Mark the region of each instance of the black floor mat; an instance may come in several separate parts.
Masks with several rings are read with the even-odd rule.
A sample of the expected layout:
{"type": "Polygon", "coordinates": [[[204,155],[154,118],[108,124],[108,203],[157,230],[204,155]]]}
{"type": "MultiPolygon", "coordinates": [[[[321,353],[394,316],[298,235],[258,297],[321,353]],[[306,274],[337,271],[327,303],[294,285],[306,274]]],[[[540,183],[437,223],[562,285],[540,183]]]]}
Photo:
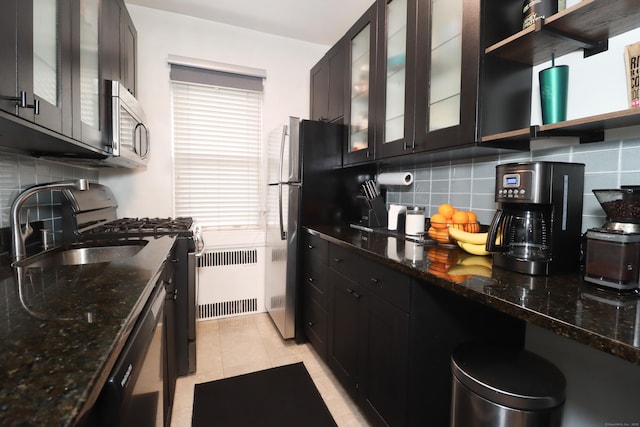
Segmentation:
{"type": "Polygon", "coordinates": [[[195,385],[192,426],[197,427],[267,426],[272,427],[322,427],[337,426],[321,396],[302,362],[273,368],[257,372],[195,385]]]}

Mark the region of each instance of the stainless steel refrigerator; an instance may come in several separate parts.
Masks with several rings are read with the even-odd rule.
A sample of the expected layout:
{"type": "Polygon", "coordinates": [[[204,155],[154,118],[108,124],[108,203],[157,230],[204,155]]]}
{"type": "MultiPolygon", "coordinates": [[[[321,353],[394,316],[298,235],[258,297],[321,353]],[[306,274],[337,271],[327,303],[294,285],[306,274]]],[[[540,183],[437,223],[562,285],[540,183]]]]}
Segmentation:
{"type": "Polygon", "coordinates": [[[290,117],[287,121],[277,128],[269,132],[267,152],[268,187],[267,196],[266,264],[265,307],[284,339],[299,337],[300,301],[298,289],[298,245],[300,226],[309,224],[328,223],[332,219],[318,219],[318,215],[333,215],[340,209],[332,199],[333,192],[327,182],[323,183],[323,174],[341,167],[343,126],[300,119],[296,117],[290,117]]]}

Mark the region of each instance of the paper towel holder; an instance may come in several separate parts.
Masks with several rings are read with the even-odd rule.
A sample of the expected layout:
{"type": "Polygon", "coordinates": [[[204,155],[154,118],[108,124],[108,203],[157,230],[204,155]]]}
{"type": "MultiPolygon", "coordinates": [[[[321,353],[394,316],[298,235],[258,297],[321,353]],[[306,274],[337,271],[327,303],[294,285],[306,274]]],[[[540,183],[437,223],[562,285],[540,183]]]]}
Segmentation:
{"type": "Polygon", "coordinates": [[[377,179],[378,185],[385,185],[408,186],[413,183],[413,174],[410,172],[388,172],[378,174],[377,179]]]}

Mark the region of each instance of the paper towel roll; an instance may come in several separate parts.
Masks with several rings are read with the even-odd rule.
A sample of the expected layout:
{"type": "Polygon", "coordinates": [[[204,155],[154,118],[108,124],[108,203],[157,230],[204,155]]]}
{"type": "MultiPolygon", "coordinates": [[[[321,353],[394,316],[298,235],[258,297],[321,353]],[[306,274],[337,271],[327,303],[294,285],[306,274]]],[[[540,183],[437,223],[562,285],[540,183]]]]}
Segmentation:
{"type": "Polygon", "coordinates": [[[379,185],[398,185],[407,186],[413,184],[413,176],[411,172],[395,172],[391,173],[380,173],[377,177],[377,181],[379,185]]]}

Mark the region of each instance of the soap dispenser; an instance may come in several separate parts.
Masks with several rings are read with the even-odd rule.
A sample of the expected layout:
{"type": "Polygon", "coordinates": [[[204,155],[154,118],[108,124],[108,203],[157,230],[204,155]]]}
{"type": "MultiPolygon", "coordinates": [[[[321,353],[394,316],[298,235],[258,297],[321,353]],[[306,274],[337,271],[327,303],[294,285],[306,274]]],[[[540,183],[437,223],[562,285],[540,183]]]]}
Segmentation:
{"type": "Polygon", "coordinates": [[[403,234],[405,228],[406,206],[403,205],[391,204],[389,208],[388,215],[388,230],[392,231],[396,231],[403,234]]]}

